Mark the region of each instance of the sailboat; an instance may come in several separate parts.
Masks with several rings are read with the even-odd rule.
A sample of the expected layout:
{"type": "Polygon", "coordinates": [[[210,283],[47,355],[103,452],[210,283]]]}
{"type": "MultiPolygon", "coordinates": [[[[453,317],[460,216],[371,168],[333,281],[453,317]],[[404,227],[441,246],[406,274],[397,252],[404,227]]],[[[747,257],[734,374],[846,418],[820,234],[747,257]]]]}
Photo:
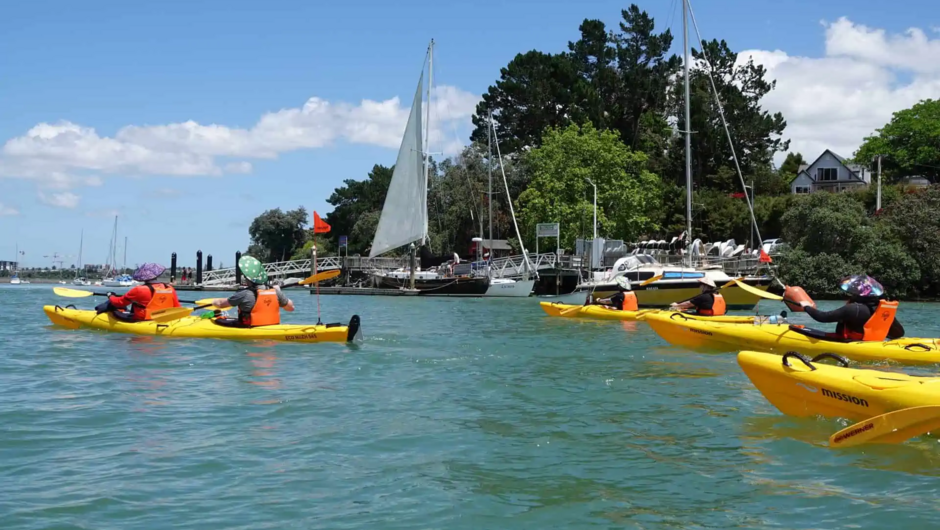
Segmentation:
{"type": "MultiPolygon", "coordinates": [[[[685,128],[685,167],[687,198],[687,225],[685,233],[687,265],[683,267],[661,265],[653,256],[645,254],[633,254],[618,259],[609,271],[593,273],[589,281],[579,284],[573,292],[561,298],[567,303],[581,303],[590,295],[595,299],[606,298],[618,292],[617,278],[624,277],[630,281],[641,308],[667,307],[672,303],[690,299],[700,292],[700,279],[709,278],[717,285],[723,285],[732,279],[718,267],[696,268],[692,262],[692,189],[691,158],[689,48],[688,37],[688,0],[683,0],[683,29],[685,128]],[[661,278],[647,285],[639,284],[657,276],[661,278]]],[[[728,309],[753,309],[761,298],[734,285],[721,290],[728,309]]],[[[747,277],[744,282],[761,290],[767,290],[772,280],[768,277],[747,277]]]]}
{"type": "Polygon", "coordinates": [[[9,283],[12,285],[28,284],[31,283],[27,280],[21,280],[18,276],[17,272],[18,266],[18,261],[20,254],[18,248],[18,244],[16,244],[16,251],[15,258],[13,262],[14,266],[13,267],[12,275],[9,283]]]}
{"type": "MultiPolygon", "coordinates": [[[[114,226],[112,236],[110,247],[110,253],[108,265],[108,270],[102,282],[103,286],[114,287],[130,287],[140,284],[129,275],[123,274],[116,277],[113,274],[116,267],[117,235],[117,216],[115,216],[114,226]]],[[[126,250],[127,238],[125,238],[124,257],[124,268],[121,270],[126,270],[126,250]]]]}
{"type": "MultiPolygon", "coordinates": [[[[529,297],[532,293],[535,281],[529,278],[530,264],[527,253],[523,247],[524,268],[525,272],[521,280],[505,278],[494,278],[491,267],[487,267],[487,273],[490,277],[490,284],[485,294],[486,297],[529,297]]],[[[488,157],[487,161],[488,171],[488,214],[489,224],[488,243],[482,246],[490,250],[488,264],[492,262],[493,252],[493,222],[492,199],[493,195],[492,186],[492,136],[494,124],[491,115],[488,115],[488,157]]],[[[522,241],[511,204],[512,200],[509,193],[508,184],[504,178],[505,193],[509,204],[518,241],[522,241]]],[[[500,167],[503,171],[502,160],[500,156],[500,167]]]]}
{"type": "MultiPolygon", "coordinates": [[[[424,70],[422,70],[382,211],[370,251],[372,257],[407,246],[412,254],[412,264],[416,263],[417,247],[428,243],[428,208],[427,203],[429,164],[429,154],[426,150],[430,125],[430,100],[433,77],[433,51],[434,43],[432,39],[427,52],[428,77],[427,94],[428,99],[426,128],[422,128],[422,94],[424,87],[424,70]]],[[[484,296],[490,285],[490,276],[474,276],[453,273],[460,268],[443,265],[420,271],[416,266],[390,271],[376,271],[371,274],[379,287],[415,290],[421,295],[434,296],[484,296]]]]}
{"type": "Polygon", "coordinates": [[[72,281],[73,285],[86,286],[90,285],[90,283],[84,276],[80,276],[82,269],[82,262],[83,240],[83,229],[80,238],[80,249],[78,258],[78,262],[76,270],[75,277],[72,281]]]}

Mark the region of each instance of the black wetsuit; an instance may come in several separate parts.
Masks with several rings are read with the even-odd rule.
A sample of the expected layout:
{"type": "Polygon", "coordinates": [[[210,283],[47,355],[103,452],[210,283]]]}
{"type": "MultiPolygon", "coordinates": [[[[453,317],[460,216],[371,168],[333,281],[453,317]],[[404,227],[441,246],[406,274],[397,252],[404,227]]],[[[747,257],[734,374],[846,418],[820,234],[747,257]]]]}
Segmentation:
{"type": "Polygon", "coordinates": [[[618,292],[610,297],[611,307],[619,310],[623,310],[624,303],[625,299],[625,296],[623,292],[618,292]]]}
{"type": "Polygon", "coordinates": [[[695,307],[696,311],[708,310],[712,310],[714,306],[715,298],[714,292],[703,292],[688,301],[695,307]]]}
{"type": "MultiPolygon", "coordinates": [[[[870,305],[858,302],[851,302],[832,311],[821,311],[811,306],[805,307],[805,312],[817,322],[826,323],[838,322],[835,333],[841,335],[844,329],[859,334],[864,334],[864,327],[874,313],[878,305],[870,305]]],[[[888,334],[889,339],[898,338],[904,336],[904,328],[895,317],[888,334]]]]}

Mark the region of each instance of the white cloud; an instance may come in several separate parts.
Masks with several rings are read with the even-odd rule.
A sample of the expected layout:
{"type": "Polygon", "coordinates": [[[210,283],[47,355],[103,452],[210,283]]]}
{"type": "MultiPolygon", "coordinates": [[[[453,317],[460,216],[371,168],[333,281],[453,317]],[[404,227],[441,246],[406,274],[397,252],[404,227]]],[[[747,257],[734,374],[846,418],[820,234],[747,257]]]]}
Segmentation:
{"type": "Polygon", "coordinates": [[[19,210],[11,206],[8,206],[0,202],[0,216],[15,216],[20,214],[19,210]]]}
{"type": "MultiPolygon", "coordinates": [[[[749,55],[768,69],[768,78],[777,80],[777,88],[765,97],[763,104],[767,110],[782,112],[788,124],[783,136],[792,140],[790,150],[801,153],[810,161],[828,148],[845,157],[851,157],[865,137],[872,134],[890,120],[893,112],[907,108],[921,100],[940,96],[940,65],[935,58],[940,55],[940,39],[929,39],[921,29],[911,29],[902,34],[891,35],[882,30],[855,24],[844,17],[824,25],[826,56],[817,58],[792,56],[783,51],[748,50],[739,54],[739,61],[746,61],[749,55]]],[[[776,162],[781,163],[786,154],[779,154],[776,162]]]]}
{"type": "Polygon", "coordinates": [[[227,174],[247,174],[252,172],[253,168],[251,163],[246,161],[227,163],[223,171],[227,174]]]}
{"type": "Polygon", "coordinates": [[[70,192],[66,192],[47,194],[45,192],[39,191],[39,199],[44,203],[51,206],[70,209],[74,209],[79,204],[80,196],[70,192]]]}
{"type": "MultiPolygon", "coordinates": [[[[93,128],[66,121],[38,124],[21,136],[8,140],[0,151],[0,176],[33,179],[44,189],[66,190],[81,186],[101,185],[101,175],[141,176],[152,175],[188,177],[251,173],[252,163],[245,160],[226,162],[217,159],[221,157],[272,159],[285,152],[323,147],[339,141],[395,148],[399,146],[409,111],[397,97],[382,101],[364,100],[357,105],[342,102],[334,103],[313,96],[301,107],[284,109],[262,115],[253,127],[246,129],[214,124],[203,125],[193,121],[163,125],[130,125],[122,128],[112,137],[102,136],[93,128]]],[[[479,97],[453,87],[438,86],[432,94],[432,112],[431,148],[453,152],[462,146],[450,140],[456,125],[466,128],[479,97]]],[[[75,202],[71,199],[59,202],[75,202]]]]}

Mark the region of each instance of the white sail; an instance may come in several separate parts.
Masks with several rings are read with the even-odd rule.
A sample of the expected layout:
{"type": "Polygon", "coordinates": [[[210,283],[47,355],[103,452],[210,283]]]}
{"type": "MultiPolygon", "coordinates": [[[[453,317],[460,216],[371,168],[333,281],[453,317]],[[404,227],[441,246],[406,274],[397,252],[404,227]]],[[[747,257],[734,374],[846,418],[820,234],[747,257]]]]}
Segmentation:
{"type": "Polygon", "coordinates": [[[370,252],[370,258],[426,237],[427,216],[426,178],[423,165],[423,149],[421,120],[423,75],[422,73],[415,96],[382,212],[370,252]]]}

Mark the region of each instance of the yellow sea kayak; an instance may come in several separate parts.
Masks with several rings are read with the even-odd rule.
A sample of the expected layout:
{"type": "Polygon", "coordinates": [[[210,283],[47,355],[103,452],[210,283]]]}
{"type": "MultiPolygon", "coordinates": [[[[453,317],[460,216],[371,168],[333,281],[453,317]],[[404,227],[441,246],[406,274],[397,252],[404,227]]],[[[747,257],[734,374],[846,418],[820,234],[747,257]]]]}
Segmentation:
{"type": "Polygon", "coordinates": [[[206,338],[240,340],[268,340],[309,343],[320,342],[345,342],[353,340],[359,332],[360,321],[358,316],[353,316],[348,326],[337,324],[313,325],[276,325],[251,328],[234,328],[217,325],[211,320],[192,316],[161,324],[153,321],[129,323],[118,320],[109,313],[98,314],[94,311],[48,306],[43,307],[44,312],[53,324],[74,329],[84,327],[122,333],[193,338],[206,338]]]}
{"type": "MultiPolygon", "coordinates": [[[[662,312],[655,309],[643,309],[636,311],[622,311],[599,305],[583,305],[565,304],[557,302],[549,302],[541,301],[540,305],[544,312],[550,316],[574,318],[585,318],[605,320],[632,321],[643,320],[647,314],[662,312]],[[578,307],[578,311],[573,311],[563,314],[564,311],[578,307]]],[[[728,315],[716,317],[711,317],[683,314],[688,319],[705,319],[717,322],[740,323],[754,324],[755,317],[747,316],[734,316],[728,315]]]]}
{"type": "Polygon", "coordinates": [[[747,376],[768,401],[785,414],[796,416],[820,416],[845,418],[855,421],[860,421],[889,412],[906,408],[927,405],[940,405],[940,377],[918,377],[897,373],[830,365],[798,358],[795,353],[784,356],[750,351],[743,351],[738,354],[738,362],[747,376]]]}
{"type": "Polygon", "coordinates": [[[810,356],[826,352],[836,353],[850,359],[863,362],[890,360],[905,364],[927,364],[940,363],[940,346],[937,339],[921,338],[905,338],[884,342],[836,342],[808,336],[792,329],[786,324],[741,325],[670,317],[668,313],[650,313],[643,318],[658,335],[669,343],[694,349],[704,349],[714,351],[729,351],[752,350],[775,353],[781,355],[789,351],[794,351],[810,356]]]}

